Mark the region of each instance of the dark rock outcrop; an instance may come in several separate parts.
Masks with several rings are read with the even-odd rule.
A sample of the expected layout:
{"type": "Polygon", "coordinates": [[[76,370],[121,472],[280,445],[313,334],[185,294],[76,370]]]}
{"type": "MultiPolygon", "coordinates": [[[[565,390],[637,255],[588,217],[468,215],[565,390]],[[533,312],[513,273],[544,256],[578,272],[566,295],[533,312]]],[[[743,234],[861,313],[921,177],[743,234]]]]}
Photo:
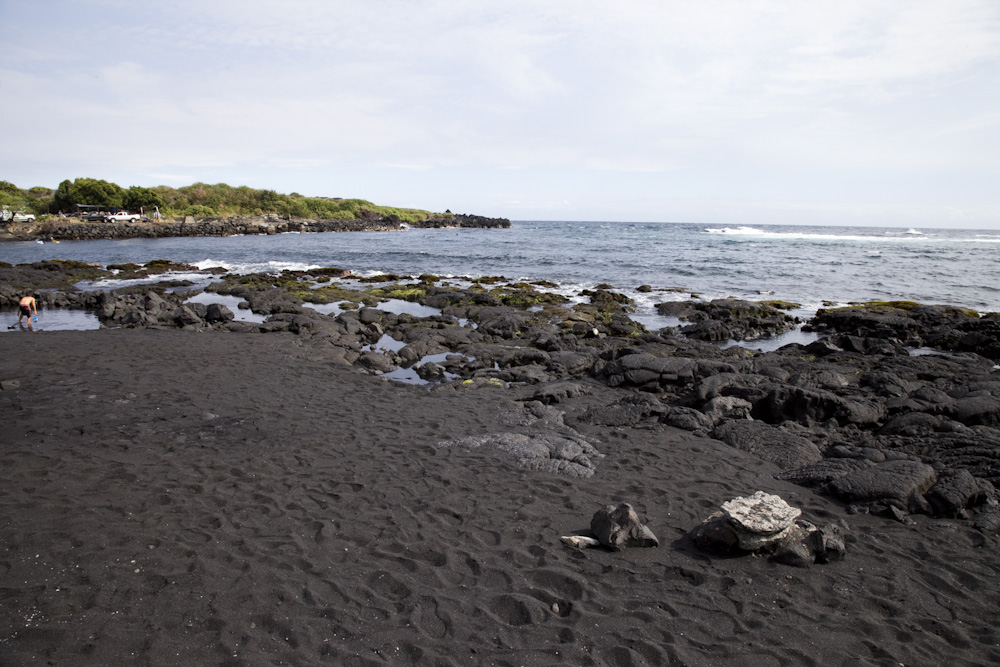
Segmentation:
{"type": "Polygon", "coordinates": [[[695,301],[657,303],[657,310],[659,314],[678,318],[692,323],[681,327],[680,332],[690,338],[699,340],[719,342],[729,340],[748,340],[774,336],[792,329],[797,325],[796,319],[769,305],[730,298],[705,302],[695,301]]]}
{"type": "MultiPolygon", "coordinates": [[[[28,225],[18,225],[2,231],[0,240],[31,241],[38,239],[79,240],[182,237],[199,236],[266,235],[295,232],[388,231],[405,229],[408,225],[394,215],[370,215],[351,220],[326,219],[322,220],[292,219],[272,214],[234,218],[185,218],[181,220],[136,222],[83,222],[66,218],[52,219],[28,225]]],[[[409,223],[409,226],[429,228],[461,227],[476,228],[508,228],[512,226],[508,219],[462,214],[409,223]]]]}
{"type": "Polygon", "coordinates": [[[973,352],[995,360],[1000,359],[1000,314],[994,313],[981,316],[972,310],[942,305],[927,305],[898,301],[894,302],[860,304],[845,308],[821,309],[807,326],[811,331],[834,332],[863,339],[868,338],[881,339],[903,344],[910,347],[930,346],[952,351],[973,352]]]}
{"type": "Polygon", "coordinates": [[[823,455],[818,447],[810,441],[779,428],[759,421],[734,420],[722,423],[712,432],[712,436],[735,448],[752,454],[762,459],[773,463],[783,470],[789,470],[820,461],[823,455]]]}
{"type": "Polygon", "coordinates": [[[921,495],[933,486],[937,479],[937,472],[929,465],[913,460],[891,460],[872,466],[859,469],[829,482],[826,488],[833,494],[850,503],[869,503],[878,501],[890,503],[905,508],[914,496],[921,495]]]}

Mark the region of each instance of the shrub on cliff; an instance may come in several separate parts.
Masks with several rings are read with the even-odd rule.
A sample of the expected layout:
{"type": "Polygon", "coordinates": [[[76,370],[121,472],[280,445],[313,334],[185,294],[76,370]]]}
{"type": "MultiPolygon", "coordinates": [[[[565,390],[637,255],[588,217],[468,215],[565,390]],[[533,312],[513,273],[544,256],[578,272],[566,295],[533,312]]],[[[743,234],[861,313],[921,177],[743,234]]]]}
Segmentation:
{"type": "Polygon", "coordinates": [[[78,178],[72,181],[64,180],[55,191],[40,188],[24,191],[9,183],[0,180],[0,204],[15,210],[29,210],[37,214],[75,211],[77,204],[97,205],[106,209],[149,210],[156,206],[164,216],[237,217],[270,214],[309,220],[375,220],[386,219],[413,224],[452,220],[454,216],[449,212],[439,214],[424,210],[382,206],[360,199],[305,197],[297,193],[287,195],[268,189],[256,189],[245,186],[197,183],[177,188],[162,185],[151,188],[136,186],[125,189],[114,183],[94,178],[78,178]]]}
{"type": "Polygon", "coordinates": [[[78,178],[73,181],[65,180],[60,183],[54,194],[53,205],[57,210],[68,211],[75,211],[77,204],[97,205],[109,209],[121,208],[124,204],[125,190],[116,184],[104,180],[87,178],[78,178]]]}

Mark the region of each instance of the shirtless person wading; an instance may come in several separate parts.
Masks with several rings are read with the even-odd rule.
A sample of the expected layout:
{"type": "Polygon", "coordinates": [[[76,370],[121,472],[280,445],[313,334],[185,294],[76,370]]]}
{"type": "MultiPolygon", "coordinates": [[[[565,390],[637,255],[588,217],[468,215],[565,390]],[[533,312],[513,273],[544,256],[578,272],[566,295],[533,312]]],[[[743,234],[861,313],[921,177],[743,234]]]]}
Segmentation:
{"type": "Polygon", "coordinates": [[[20,325],[22,318],[27,317],[28,326],[31,328],[32,309],[34,311],[34,315],[37,316],[37,304],[35,298],[29,295],[26,295],[19,300],[19,315],[17,324],[20,325]]]}

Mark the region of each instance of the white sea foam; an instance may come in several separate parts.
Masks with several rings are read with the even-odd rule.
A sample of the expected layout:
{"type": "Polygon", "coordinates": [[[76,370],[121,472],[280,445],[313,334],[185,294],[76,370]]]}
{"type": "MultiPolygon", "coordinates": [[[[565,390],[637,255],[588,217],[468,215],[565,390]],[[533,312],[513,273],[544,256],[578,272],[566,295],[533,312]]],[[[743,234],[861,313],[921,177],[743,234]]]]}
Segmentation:
{"type": "Polygon", "coordinates": [[[731,235],[737,235],[741,236],[748,235],[767,235],[770,233],[759,229],[748,226],[739,226],[741,227],[707,228],[705,231],[710,234],[731,235]]]}
{"type": "Polygon", "coordinates": [[[133,279],[121,279],[113,278],[89,281],[81,281],[75,284],[76,288],[82,291],[97,291],[117,289],[131,286],[171,281],[190,281],[196,286],[203,286],[211,282],[212,278],[208,277],[201,273],[183,272],[166,272],[133,279]]]}
{"type": "MultiPolygon", "coordinates": [[[[551,289],[571,299],[569,306],[587,300],[578,294],[604,281],[635,300],[638,314],[653,314],[657,302],[689,299],[694,292],[705,300],[730,296],[752,300],[772,298],[803,303],[803,310],[820,307],[822,298],[839,302],[901,299],[968,306],[983,312],[1000,310],[994,276],[1000,230],[975,230],[794,226],[731,223],[710,225],[679,224],[587,223],[516,223],[510,230],[460,233],[416,229],[406,234],[322,234],[150,240],[73,242],[58,245],[0,244],[0,260],[15,264],[58,259],[109,264],[146,261],[162,256],[173,261],[194,263],[201,269],[220,267],[232,273],[298,271],[337,266],[364,276],[386,273],[414,276],[426,273],[441,276],[445,285],[468,288],[466,277],[507,275],[510,282],[546,280],[560,285],[551,289]],[[652,293],[638,293],[637,285],[652,284],[652,293]],[[657,291],[683,285],[685,292],[657,291]]],[[[144,280],[165,280],[184,277],[168,274],[144,280]]]]}
{"type": "MultiPolygon", "coordinates": [[[[757,239],[778,240],[802,240],[806,241],[875,242],[896,241],[903,242],[928,241],[934,238],[916,230],[909,230],[905,232],[886,231],[879,234],[844,234],[790,230],[786,231],[764,230],[752,227],[746,227],[730,228],[719,229],[707,228],[706,233],[738,237],[753,237],[757,239]]],[[[957,239],[947,239],[952,242],[957,239]]]]}
{"type": "Polygon", "coordinates": [[[276,274],[286,270],[291,271],[307,271],[323,267],[319,265],[299,262],[281,261],[247,262],[230,262],[211,259],[206,259],[192,263],[200,269],[219,267],[223,268],[232,273],[240,274],[259,273],[276,274]]]}

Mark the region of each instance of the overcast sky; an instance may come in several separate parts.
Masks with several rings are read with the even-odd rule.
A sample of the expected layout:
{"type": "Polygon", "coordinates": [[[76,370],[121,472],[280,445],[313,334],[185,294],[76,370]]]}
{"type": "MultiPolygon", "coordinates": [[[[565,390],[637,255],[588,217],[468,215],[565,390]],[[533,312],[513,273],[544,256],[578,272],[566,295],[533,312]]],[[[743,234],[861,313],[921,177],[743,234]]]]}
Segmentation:
{"type": "Polygon", "coordinates": [[[744,0],[409,0],[0,0],[0,178],[23,188],[85,177],[143,186],[222,182],[313,196],[359,197],[387,205],[508,217],[517,220],[622,220],[746,224],[789,223],[1000,228],[1000,2],[996,0],[846,0],[805,2],[744,0]]]}

